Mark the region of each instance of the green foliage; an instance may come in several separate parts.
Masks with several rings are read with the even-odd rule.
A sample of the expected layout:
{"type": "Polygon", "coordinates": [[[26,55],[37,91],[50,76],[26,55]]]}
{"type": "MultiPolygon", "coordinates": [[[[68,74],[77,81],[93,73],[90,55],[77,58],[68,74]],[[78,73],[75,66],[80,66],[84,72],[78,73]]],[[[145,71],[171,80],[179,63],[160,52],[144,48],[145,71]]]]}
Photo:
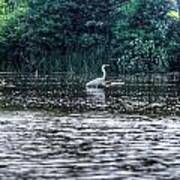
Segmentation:
{"type": "MultiPolygon", "coordinates": [[[[110,0],[106,0],[86,1],[86,3],[82,0],[76,0],[66,1],[62,0],[58,1],[52,0],[36,0],[28,2],[28,10],[25,16],[21,18],[18,24],[21,34],[22,35],[18,36],[19,30],[12,34],[10,33],[15,31],[13,23],[4,30],[4,34],[9,45],[7,46],[4,54],[6,55],[5,59],[11,60],[7,57],[13,57],[13,62],[19,70],[32,71],[36,69],[43,69],[44,73],[49,73],[48,71],[58,70],[65,71],[67,70],[69,62],[64,62],[70,59],[77,62],[73,63],[75,64],[79,63],[79,68],[84,63],[84,58],[88,58],[92,54],[94,54],[93,59],[101,64],[102,60],[101,59],[109,55],[104,55],[104,51],[108,52],[111,33],[110,28],[111,26],[110,19],[114,17],[114,13],[111,14],[114,3],[110,0]],[[54,61],[57,61],[55,69],[49,67],[49,63],[53,68],[54,61]],[[90,48],[92,52],[88,52],[90,48]]],[[[74,70],[79,70],[80,68],[74,70]]]]}
{"type": "Polygon", "coordinates": [[[14,70],[22,72],[32,72],[37,69],[43,73],[49,73],[57,71],[74,71],[80,73],[97,72],[102,63],[108,62],[112,57],[116,58],[120,58],[119,67],[120,73],[150,72],[157,71],[167,71],[170,66],[172,70],[175,63],[177,64],[179,56],[179,22],[168,16],[167,15],[170,8],[170,1],[162,0],[93,0],[27,0],[20,0],[16,1],[8,0],[0,0],[0,11],[1,15],[0,20],[0,70],[14,70]],[[9,2],[17,2],[13,4],[9,2]]]}
{"type": "Polygon", "coordinates": [[[9,70],[8,68],[9,64],[11,66],[15,65],[16,67],[16,61],[14,61],[14,57],[12,58],[13,54],[15,57],[18,52],[16,52],[14,51],[14,47],[18,46],[18,40],[21,36],[23,33],[21,26],[19,26],[19,20],[23,18],[28,8],[27,3],[26,3],[22,1],[9,1],[1,0],[0,3],[1,3],[0,10],[1,11],[0,22],[1,26],[0,27],[0,69],[3,70],[9,70]],[[12,2],[11,4],[7,4],[10,2],[12,2]],[[12,5],[13,2],[15,2],[15,4],[12,5]]]}
{"type": "Polygon", "coordinates": [[[175,43],[180,37],[177,29],[172,28],[173,20],[168,17],[167,14],[171,6],[169,2],[164,0],[155,0],[157,1],[149,0],[150,1],[142,0],[133,0],[120,8],[120,11],[124,19],[123,23],[120,17],[114,28],[114,33],[120,46],[115,46],[114,56],[120,58],[120,62],[119,66],[121,72],[133,73],[134,72],[166,72],[169,68],[169,64],[172,64],[170,54],[172,55],[172,48],[178,48],[169,44],[170,38],[172,39],[171,35],[172,33],[176,34],[176,38],[171,41],[175,43]]]}
{"type": "Polygon", "coordinates": [[[121,69],[122,72],[130,73],[143,72],[147,72],[156,71],[154,72],[160,71],[162,67],[166,68],[168,67],[167,56],[167,52],[163,49],[160,47],[156,47],[155,42],[152,40],[144,40],[141,38],[137,38],[129,42],[128,50],[127,48],[126,50],[125,48],[124,53],[120,58],[120,63],[119,61],[120,68],[123,67],[125,68],[121,69]]]}

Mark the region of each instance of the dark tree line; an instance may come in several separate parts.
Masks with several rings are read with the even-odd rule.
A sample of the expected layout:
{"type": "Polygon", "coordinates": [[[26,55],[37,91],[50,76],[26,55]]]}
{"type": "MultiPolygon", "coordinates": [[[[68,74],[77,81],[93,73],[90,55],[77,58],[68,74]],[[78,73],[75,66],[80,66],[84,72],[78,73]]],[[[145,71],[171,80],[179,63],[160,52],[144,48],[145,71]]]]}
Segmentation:
{"type": "Polygon", "coordinates": [[[118,73],[125,73],[148,72],[176,70],[180,70],[179,55],[179,25],[180,20],[166,15],[171,7],[170,1],[162,0],[93,0],[28,0],[26,1],[21,1],[11,9],[7,17],[10,17],[0,29],[0,56],[1,60],[0,64],[1,70],[10,70],[22,72],[33,72],[37,69],[43,73],[49,73],[57,71],[73,71],[79,73],[97,72],[102,63],[109,62],[112,58],[116,59],[119,58],[119,69],[118,73]]]}

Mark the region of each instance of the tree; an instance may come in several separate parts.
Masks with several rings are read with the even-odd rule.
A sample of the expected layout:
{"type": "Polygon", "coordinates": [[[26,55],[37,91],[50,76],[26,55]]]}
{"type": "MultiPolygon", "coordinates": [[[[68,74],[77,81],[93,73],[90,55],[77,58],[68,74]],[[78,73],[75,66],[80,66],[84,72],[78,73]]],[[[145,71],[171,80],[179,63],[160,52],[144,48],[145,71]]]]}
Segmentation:
{"type": "Polygon", "coordinates": [[[120,66],[125,68],[120,69],[123,72],[151,72],[155,71],[161,72],[167,71],[169,67],[169,56],[168,54],[171,49],[169,45],[169,33],[172,29],[172,20],[167,15],[170,8],[170,4],[168,1],[160,0],[153,1],[153,0],[146,1],[146,0],[133,0],[119,9],[126,22],[118,21],[115,29],[115,33],[119,43],[118,47],[116,43],[116,48],[114,56],[121,58],[120,66]]]}
{"type": "MultiPolygon", "coordinates": [[[[28,0],[28,10],[25,16],[18,21],[18,27],[21,29],[17,33],[21,32],[22,34],[17,37],[15,32],[13,35],[9,32],[9,27],[5,27],[4,33],[7,38],[9,47],[3,49],[12,49],[13,45],[13,51],[6,51],[6,59],[9,57],[14,57],[13,62],[21,69],[29,69],[29,71],[33,71],[37,68],[42,68],[45,72],[58,70],[67,71],[69,63],[67,59],[71,60],[71,64],[75,63],[75,69],[79,70],[84,62],[84,58],[87,58],[93,55],[94,63],[101,64],[103,59],[107,60],[109,56],[109,52],[112,36],[111,27],[117,11],[116,12],[117,5],[122,3],[124,0],[93,0],[95,1],[87,0],[68,0],[70,1],[61,0],[57,1],[53,0],[28,0]],[[49,67],[50,63],[52,67],[49,67]]],[[[13,26],[12,27],[11,31],[14,31],[13,26]]]]}
{"type": "Polygon", "coordinates": [[[50,73],[56,71],[74,71],[80,73],[89,72],[96,73],[101,65],[106,62],[112,57],[121,59],[120,64],[120,69],[122,73],[126,72],[129,73],[140,72],[167,71],[170,65],[177,61],[178,53],[179,34],[178,30],[179,26],[179,21],[172,18],[167,15],[170,9],[170,5],[169,0],[114,0],[36,0],[19,0],[13,11],[8,13],[5,23],[1,23],[0,32],[0,52],[1,62],[0,67],[6,69],[14,69],[17,71],[33,72],[37,69],[43,73],[50,73]]]}

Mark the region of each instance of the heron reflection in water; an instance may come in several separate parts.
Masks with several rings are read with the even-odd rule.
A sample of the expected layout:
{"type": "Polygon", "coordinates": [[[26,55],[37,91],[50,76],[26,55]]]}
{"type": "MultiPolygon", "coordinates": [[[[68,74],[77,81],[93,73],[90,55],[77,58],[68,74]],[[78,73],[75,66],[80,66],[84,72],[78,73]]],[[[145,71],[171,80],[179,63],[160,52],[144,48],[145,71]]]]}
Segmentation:
{"type": "Polygon", "coordinates": [[[105,92],[103,88],[86,88],[87,97],[87,101],[91,104],[96,103],[94,104],[102,106],[106,105],[106,101],[105,92]]]}
{"type": "Polygon", "coordinates": [[[108,88],[108,89],[112,87],[117,87],[122,85],[125,83],[121,80],[106,80],[106,67],[108,67],[111,65],[107,64],[103,64],[101,68],[103,74],[102,77],[97,78],[87,83],[86,84],[86,88],[87,98],[88,102],[93,103],[91,102],[95,103],[95,106],[104,107],[108,106],[107,105],[106,100],[105,89],[108,88]]]}

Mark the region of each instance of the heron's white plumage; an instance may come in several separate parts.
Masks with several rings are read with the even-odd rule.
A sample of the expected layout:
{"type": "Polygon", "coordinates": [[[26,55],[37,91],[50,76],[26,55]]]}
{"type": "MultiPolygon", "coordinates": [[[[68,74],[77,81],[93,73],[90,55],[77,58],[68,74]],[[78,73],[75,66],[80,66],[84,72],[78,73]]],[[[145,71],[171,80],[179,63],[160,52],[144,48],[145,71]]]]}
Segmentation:
{"type": "Polygon", "coordinates": [[[87,83],[86,86],[101,86],[99,85],[104,86],[105,86],[105,83],[104,78],[97,78],[87,83]]]}
{"type": "Polygon", "coordinates": [[[106,72],[105,68],[110,65],[106,64],[103,64],[102,67],[103,76],[95,79],[87,83],[86,82],[86,87],[94,87],[98,88],[99,86],[103,86],[104,87],[105,86],[106,72]]]}
{"type": "Polygon", "coordinates": [[[3,87],[8,83],[4,80],[6,79],[2,79],[1,81],[0,79],[0,87],[3,87]]]}

